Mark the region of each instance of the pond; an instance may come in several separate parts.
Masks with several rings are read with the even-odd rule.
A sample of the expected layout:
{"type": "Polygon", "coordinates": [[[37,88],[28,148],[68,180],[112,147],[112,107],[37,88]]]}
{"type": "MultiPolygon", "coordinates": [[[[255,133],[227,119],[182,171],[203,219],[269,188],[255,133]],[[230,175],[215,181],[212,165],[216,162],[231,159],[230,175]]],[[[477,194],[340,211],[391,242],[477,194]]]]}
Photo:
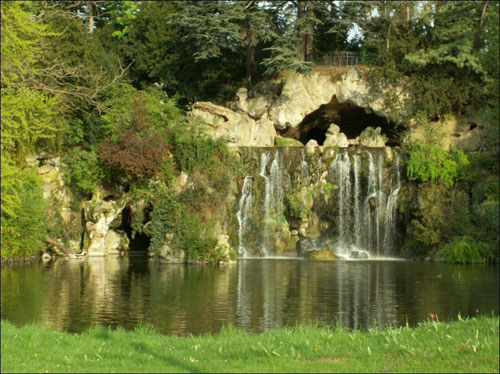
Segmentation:
{"type": "Polygon", "coordinates": [[[251,331],[260,331],[279,326],[316,323],[320,325],[341,324],[350,328],[367,328],[373,326],[416,324],[429,318],[429,313],[435,313],[441,321],[456,319],[459,313],[463,316],[473,316],[477,313],[499,315],[499,277],[498,266],[478,265],[457,265],[408,261],[358,261],[314,262],[298,259],[256,259],[240,260],[237,264],[217,267],[198,265],[169,264],[146,256],[130,255],[123,257],[91,258],[83,260],[59,260],[45,264],[38,262],[27,265],[3,265],[1,276],[1,303],[2,317],[18,325],[37,323],[72,332],[80,332],[94,325],[121,326],[129,330],[148,321],[163,333],[182,335],[216,332],[223,326],[229,324],[251,331]]]}

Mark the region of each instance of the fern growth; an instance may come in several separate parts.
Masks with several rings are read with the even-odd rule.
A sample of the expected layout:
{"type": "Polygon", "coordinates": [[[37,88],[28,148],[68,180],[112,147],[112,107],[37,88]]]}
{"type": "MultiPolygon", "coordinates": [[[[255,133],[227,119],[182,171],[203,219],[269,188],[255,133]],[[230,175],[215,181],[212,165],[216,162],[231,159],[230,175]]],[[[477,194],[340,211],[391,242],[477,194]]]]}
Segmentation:
{"type": "Polygon", "coordinates": [[[433,144],[426,144],[422,142],[415,142],[410,149],[410,155],[407,167],[407,175],[410,180],[417,180],[423,182],[430,182],[441,183],[448,187],[452,186],[456,178],[459,174],[460,169],[468,165],[469,163],[467,156],[462,152],[456,149],[449,152],[445,151],[438,146],[433,144]]]}

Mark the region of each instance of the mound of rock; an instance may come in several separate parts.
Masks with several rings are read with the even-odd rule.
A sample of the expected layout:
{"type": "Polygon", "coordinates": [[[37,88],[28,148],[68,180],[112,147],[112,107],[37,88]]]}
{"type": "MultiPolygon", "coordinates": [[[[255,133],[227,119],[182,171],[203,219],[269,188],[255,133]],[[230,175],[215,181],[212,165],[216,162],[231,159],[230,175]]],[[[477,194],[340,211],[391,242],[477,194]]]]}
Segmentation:
{"type": "Polygon", "coordinates": [[[305,252],[305,258],[311,261],[334,261],[338,259],[336,255],[330,250],[327,250],[324,249],[320,250],[314,250],[305,252]]]}

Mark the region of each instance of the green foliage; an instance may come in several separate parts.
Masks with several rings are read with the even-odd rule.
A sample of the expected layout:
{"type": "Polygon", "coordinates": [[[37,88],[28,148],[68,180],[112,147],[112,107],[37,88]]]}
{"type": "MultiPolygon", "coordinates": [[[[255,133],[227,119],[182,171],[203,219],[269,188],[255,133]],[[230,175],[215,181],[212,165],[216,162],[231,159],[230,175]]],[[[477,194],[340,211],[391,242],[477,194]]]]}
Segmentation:
{"type": "MultiPolygon", "coordinates": [[[[203,13],[204,9],[214,6],[215,2],[205,3],[155,2],[143,2],[136,18],[131,22],[129,32],[116,47],[127,63],[133,63],[130,69],[130,77],[136,87],[159,85],[170,95],[178,94],[183,105],[198,100],[212,100],[220,103],[232,97],[236,89],[243,83],[244,71],[243,55],[240,50],[236,53],[233,48],[226,48],[227,43],[231,44],[232,40],[227,41],[215,34],[216,44],[220,44],[223,51],[222,55],[203,54],[215,44],[210,40],[214,37],[212,28],[219,18],[212,13],[203,13]],[[191,22],[192,17],[204,19],[191,22]],[[197,59],[200,55],[208,58],[197,59]]],[[[218,29],[234,29],[232,24],[218,24],[218,29]]],[[[230,10],[241,5],[237,3],[231,6],[219,6],[230,10]]]]}
{"type": "Polygon", "coordinates": [[[42,77],[38,65],[42,59],[43,51],[41,47],[42,38],[54,35],[47,26],[33,22],[29,13],[23,9],[23,4],[16,2],[3,5],[1,10],[2,16],[2,98],[1,102],[2,116],[2,150],[22,156],[32,151],[37,147],[55,146],[58,138],[67,130],[66,112],[61,101],[61,95],[55,95],[39,88],[42,77]],[[51,139],[52,143],[46,140],[51,139]]]}
{"type": "Polygon", "coordinates": [[[449,187],[453,186],[454,181],[459,174],[460,169],[468,165],[468,160],[466,154],[454,148],[450,153],[445,151],[436,145],[420,142],[416,142],[410,146],[410,153],[407,168],[407,175],[410,180],[417,180],[423,182],[432,182],[441,183],[449,187]]]}
{"type": "Polygon", "coordinates": [[[484,243],[478,242],[473,238],[469,236],[454,237],[452,241],[439,248],[436,257],[447,262],[454,263],[481,263],[487,261],[487,247],[484,243]]]}
{"type": "Polygon", "coordinates": [[[231,168],[238,168],[239,164],[235,156],[230,154],[226,144],[222,139],[215,140],[200,133],[195,123],[190,126],[184,127],[177,126],[171,130],[169,143],[171,144],[175,162],[179,170],[187,172],[191,172],[194,168],[198,168],[209,173],[214,171],[221,163],[226,164],[231,168]]]}
{"type": "Polygon", "coordinates": [[[47,145],[52,145],[51,150],[55,149],[58,142],[57,138],[61,136],[67,129],[67,122],[64,116],[65,112],[58,98],[27,88],[21,88],[18,90],[2,90],[2,149],[6,149],[10,151],[15,151],[20,155],[25,155],[37,148],[40,149],[47,148],[47,145]]]}
{"type": "Polygon", "coordinates": [[[23,78],[36,73],[33,69],[34,65],[40,61],[42,52],[40,41],[41,37],[54,35],[46,25],[34,22],[30,14],[25,8],[26,3],[16,2],[10,2],[2,5],[1,10],[1,19],[2,63],[1,67],[2,77],[2,90],[18,82],[23,78]]]}
{"type": "MultiPolygon", "coordinates": [[[[211,262],[216,262],[221,254],[216,250],[216,241],[214,237],[214,221],[220,219],[220,215],[228,210],[227,201],[227,196],[234,178],[238,176],[242,169],[240,161],[230,152],[224,142],[196,134],[196,127],[184,127],[174,126],[170,131],[169,136],[173,158],[177,172],[186,172],[189,176],[189,185],[176,195],[170,191],[158,191],[155,198],[153,210],[151,216],[152,222],[150,231],[152,235],[150,251],[157,252],[165,242],[165,235],[169,233],[174,234],[174,240],[170,245],[186,251],[189,260],[201,260],[211,262]]],[[[167,173],[174,173],[171,168],[167,173]]],[[[174,165],[171,162],[167,168],[174,165]]]]}
{"type": "Polygon", "coordinates": [[[169,245],[184,250],[189,260],[210,260],[212,252],[216,244],[216,240],[205,232],[197,216],[189,211],[188,206],[172,195],[167,193],[161,196],[159,200],[155,201],[153,210],[151,214],[151,244],[149,250],[153,253],[157,253],[166,242],[166,234],[173,234],[173,240],[169,245]]]}
{"type": "Polygon", "coordinates": [[[323,184],[323,188],[325,192],[330,193],[334,190],[334,185],[332,183],[326,182],[327,183],[323,184]]]}
{"type": "Polygon", "coordinates": [[[79,194],[85,196],[91,195],[109,174],[104,164],[98,157],[98,155],[95,149],[87,150],[77,147],[75,147],[68,152],[62,160],[65,166],[64,174],[70,187],[79,194]]]}
{"type": "Polygon", "coordinates": [[[43,198],[38,177],[34,169],[21,169],[12,164],[4,164],[5,160],[2,160],[2,187],[1,240],[1,254],[2,258],[27,256],[32,255],[37,255],[45,249],[44,238],[47,233],[46,204],[43,198]]]}
{"type": "Polygon", "coordinates": [[[295,139],[291,138],[276,137],[275,140],[275,146],[279,147],[283,147],[294,146],[303,147],[304,145],[299,141],[295,139]]]}
{"type": "MultiPolygon", "coordinates": [[[[350,25],[356,24],[363,34],[362,43],[362,52],[374,52],[376,69],[371,69],[368,75],[374,89],[383,81],[386,85],[393,84],[404,86],[409,96],[406,102],[409,116],[413,117],[417,112],[423,112],[428,119],[434,118],[450,112],[459,113],[470,107],[484,108],[487,100],[496,94],[491,83],[498,79],[498,5],[490,2],[442,2],[430,1],[422,3],[421,2],[359,2],[348,6],[353,12],[347,12],[346,17],[350,25]]],[[[385,101],[389,108],[393,108],[397,94],[385,101]]],[[[401,115],[399,120],[406,121],[406,115],[401,115]]],[[[394,113],[398,116],[404,113],[394,113]]]]}
{"type": "Polygon", "coordinates": [[[148,177],[156,176],[164,168],[168,179],[173,177],[172,172],[171,162],[164,159],[170,149],[167,143],[167,127],[181,127],[185,120],[183,115],[176,105],[176,101],[167,97],[164,93],[157,89],[151,88],[141,91],[137,90],[128,84],[123,83],[114,87],[108,92],[109,96],[105,102],[107,109],[103,117],[103,133],[109,136],[99,147],[99,156],[110,168],[123,174],[130,180],[136,181],[148,177]]]}
{"type": "Polygon", "coordinates": [[[263,59],[262,63],[265,68],[265,75],[269,77],[277,76],[284,71],[294,71],[300,73],[310,73],[315,65],[311,62],[303,61],[299,53],[294,45],[290,45],[289,40],[285,37],[276,41],[276,45],[265,49],[270,55],[270,57],[263,59]]]}
{"type": "Polygon", "coordinates": [[[412,222],[412,242],[409,246],[417,250],[420,255],[434,254],[437,248],[441,253],[441,258],[445,252],[452,261],[455,252],[454,245],[458,245],[456,250],[458,254],[469,251],[458,238],[467,237],[465,241],[472,246],[471,253],[479,254],[482,261],[496,262],[499,258],[499,251],[498,247],[499,227],[498,178],[477,167],[477,160],[473,159],[474,164],[470,166],[468,171],[470,175],[451,189],[439,184],[423,184],[419,186],[418,194],[420,208],[412,222]]]}
{"type": "Polygon", "coordinates": [[[113,36],[119,39],[123,38],[130,31],[130,27],[133,21],[137,16],[139,5],[139,3],[132,1],[122,1],[117,4],[122,8],[120,13],[116,12],[118,13],[115,19],[117,24],[120,25],[120,30],[117,30],[112,33],[113,36]]]}
{"type": "Polygon", "coordinates": [[[291,216],[298,219],[309,213],[310,209],[298,199],[295,195],[291,194],[287,194],[286,196],[287,202],[287,207],[289,208],[291,216]]]}
{"type": "Polygon", "coordinates": [[[475,230],[470,213],[470,203],[468,193],[458,188],[450,189],[443,185],[439,184],[423,184],[419,186],[418,191],[420,210],[416,213],[416,217],[412,222],[412,236],[413,240],[424,245],[420,250],[424,255],[428,250],[433,250],[443,243],[451,241],[453,237],[463,235],[471,235],[475,230]]]}
{"type": "Polygon", "coordinates": [[[182,205],[171,195],[165,194],[160,200],[155,201],[153,210],[151,216],[152,221],[151,226],[151,242],[149,250],[153,253],[157,253],[166,240],[165,235],[169,233],[174,233],[175,227],[177,223],[183,214],[182,209],[182,205]]]}
{"type": "Polygon", "coordinates": [[[176,100],[168,97],[159,89],[152,87],[145,90],[138,90],[129,84],[123,82],[113,86],[106,92],[103,104],[105,108],[102,118],[102,132],[103,136],[109,136],[112,141],[116,141],[121,133],[131,129],[138,133],[138,135],[142,136],[152,129],[162,132],[169,126],[177,124],[182,124],[185,120],[183,114],[177,106],[176,100]]]}

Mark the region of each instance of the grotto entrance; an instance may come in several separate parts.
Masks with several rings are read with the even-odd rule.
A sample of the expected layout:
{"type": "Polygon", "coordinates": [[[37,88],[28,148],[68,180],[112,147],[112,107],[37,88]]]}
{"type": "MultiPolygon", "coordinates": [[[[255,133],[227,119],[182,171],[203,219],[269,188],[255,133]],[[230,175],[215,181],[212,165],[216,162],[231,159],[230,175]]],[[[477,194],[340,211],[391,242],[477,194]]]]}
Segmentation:
{"type": "MultiPolygon", "coordinates": [[[[121,227],[125,232],[130,242],[129,245],[129,252],[147,252],[150,244],[150,237],[143,233],[137,232],[133,236],[132,219],[132,212],[129,206],[126,206],[122,212],[122,222],[121,227]]],[[[144,213],[145,217],[149,217],[149,212],[146,208],[144,213]]]]}
{"type": "Polygon", "coordinates": [[[341,103],[334,96],[330,102],[321,106],[316,110],[305,117],[302,122],[295,127],[284,130],[280,135],[298,140],[305,144],[312,139],[316,140],[322,146],[326,138],[326,133],[331,123],[334,123],[340,127],[340,131],[344,133],[348,139],[354,139],[358,136],[369,126],[373,128],[381,127],[381,133],[387,137],[387,145],[392,146],[399,145],[400,141],[398,136],[401,132],[402,128],[386,118],[378,115],[368,108],[363,108],[349,102],[341,103]]]}

